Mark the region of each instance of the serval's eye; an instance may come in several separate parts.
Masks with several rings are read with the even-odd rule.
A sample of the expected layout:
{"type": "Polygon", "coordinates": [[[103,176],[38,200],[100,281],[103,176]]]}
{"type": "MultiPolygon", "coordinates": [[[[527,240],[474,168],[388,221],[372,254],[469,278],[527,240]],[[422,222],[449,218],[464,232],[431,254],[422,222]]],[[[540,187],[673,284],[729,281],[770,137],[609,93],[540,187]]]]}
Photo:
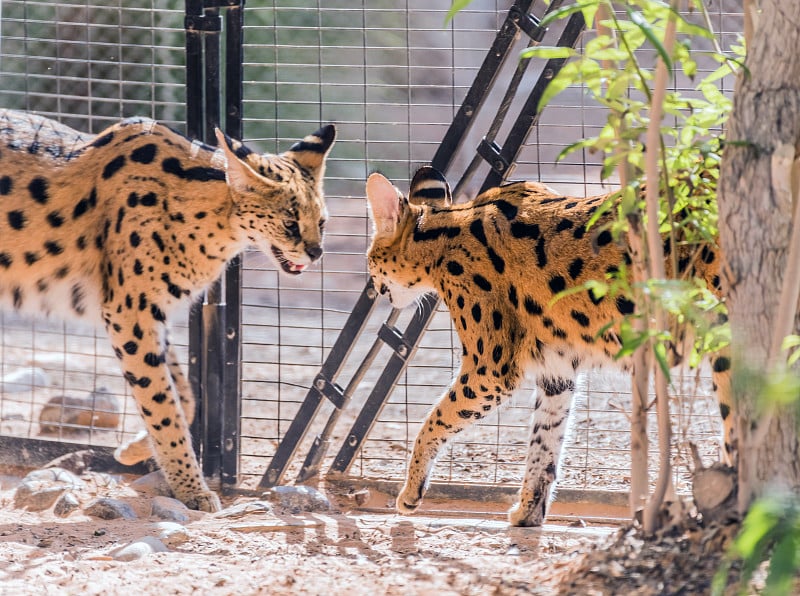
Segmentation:
{"type": "Polygon", "coordinates": [[[284,220],[283,224],[286,230],[290,235],[295,236],[299,236],[299,232],[300,232],[298,223],[294,220],[284,220]]]}

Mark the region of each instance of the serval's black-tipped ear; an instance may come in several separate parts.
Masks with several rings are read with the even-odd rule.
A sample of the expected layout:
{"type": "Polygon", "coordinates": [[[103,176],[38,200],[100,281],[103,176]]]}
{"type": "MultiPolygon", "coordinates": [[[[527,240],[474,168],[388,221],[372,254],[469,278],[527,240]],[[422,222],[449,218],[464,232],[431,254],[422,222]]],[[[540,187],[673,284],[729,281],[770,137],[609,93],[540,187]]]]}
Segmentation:
{"type": "Polygon", "coordinates": [[[230,187],[240,193],[246,193],[250,188],[267,185],[277,185],[277,183],[264,177],[258,175],[248,163],[246,157],[252,152],[239,141],[232,139],[218,128],[214,128],[219,148],[223,151],[226,164],[225,168],[227,181],[230,187]]]}
{"type": "Polygon", "coordinates": [[[452,202],[452,197],[450,188],[444,176],[436,169],[430,166],[425,166],[417,170],[412,180],[408,199],[410,203],[419,205],[424,204],[435,206],[449,206],[452,202]]]}
{"type": "Polygon", "coordinates": [[[297,162],[302,167],[318,180],[322,178],[324,174],[325,159],[334,143],[336,136],[336,131],[335,126],[331,124],[323,127],[294,144],[289,150],[286,155],[297,162]]]}

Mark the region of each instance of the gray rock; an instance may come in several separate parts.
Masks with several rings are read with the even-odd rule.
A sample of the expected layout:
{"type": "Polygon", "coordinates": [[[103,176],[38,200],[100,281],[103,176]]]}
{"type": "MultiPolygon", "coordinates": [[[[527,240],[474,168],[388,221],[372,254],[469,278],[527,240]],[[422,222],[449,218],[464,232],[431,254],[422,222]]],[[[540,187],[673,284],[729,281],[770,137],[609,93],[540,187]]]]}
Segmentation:
{"type": "Polygon", "coordinates": [[[33,482],[35,481],[62,484],[70,488],[79,489],[85,487],[85,483],[77,476],[68,470],[58,467],[50,467],[34,470],[27,474],[22,482],[33,482]]]}
{"type": "Polygon", "coordinates": [[[107,498],[99,498],[93,502],[84,509],[85,514],[107,520],[122,518],[132,520],[138,517],[130,505],[117,499],[107,498]]]}
{"type": "Polygon", "coordinates": [[[146,536],[137,540],[110,553],[110,555],[114,560],[126,562],[137,560],[142,558],[150,554],[160,552],[169,552],[167,546],[157,538],[150,536],[146,536]]]}
{"type": "Polygon", "coordinates": [[[267,498],[281,507],[295,511],[304,511],[308,512],[323,511],[327,511],[331,509],[330,501],[319,491],[313,488],[304,486],[278,486],[273,488],[266,494],[267,498]]]}
{"type": "Polygon", "coordinates": [[[170,497],[157,496],[152,499],[151,506],[151,515],[167,521],[184,523],[190,519],[189,510],[182,502],[170,497]]]}
{"type": "Polygon", "coordinates": [[[159,496],[172,497],[173,494],[162,471],[157,469],[157,471],[147,474],[130,483],[130,487],[140,493],[150,496],[159,496]]]}
{"type": "Polygon", "coordinates": [[[222,518],[239,518],[253,514],[261,514],[270,513],[273,508],[272,504],[265,501],[257,500],[238,503],[226,508],[221,511],[214,514],[215,517],[222,518]]]}
{"type": "Polygon", "coordinates": [[[36,512],[45,510],[50,508],[67,489],[67,486],[35,486],[39,483],[24,483],[17,488],[14,498],[14,504],[16,508],[36,512]]]}
{"type": "Polygon", "coordinates": [[[178,523],[167,521],[154,523],[151,528],[156,537],[168,546],[173,547],[184,543],[189,540],[190,535],[187,529],[182,525],[178,523]]]}
{"type": "Polygon", "coordinates": [[[29,391],[36,387],[48,387],[50,384],[50,380],[47,374],[42,368],[36,367],[29,367],[27,368],[19,369],[9,373],[0,378],[0,392],[7,393],[17,393],[29,391]]]}
{"type": "Polygon", "coordinates": [[[62,468],[79,476],[91,468],[98,456],[97,451],[90,449],[76,451],[70,452],[48,462],[43,468],[62,468]]]}
{"type": "Polygon", "coordinates": [[[70,472],[61,468],[49,468],[32,471],[25,477],[17,488],[14,495],[14,504],[16,508],[25,509],[31,511],[43,511],[53,506],[62,494],[69,489],[81,489],[86,485],[82,480],[70,472]]]}
{"type": "Polygon", "coordinates": [[[69,516],[74,511],[80,507],[80,503],[77,497],[71,492],[64,492],[56,502],[53,511],[54,514],[63,518],[69,516]]]}

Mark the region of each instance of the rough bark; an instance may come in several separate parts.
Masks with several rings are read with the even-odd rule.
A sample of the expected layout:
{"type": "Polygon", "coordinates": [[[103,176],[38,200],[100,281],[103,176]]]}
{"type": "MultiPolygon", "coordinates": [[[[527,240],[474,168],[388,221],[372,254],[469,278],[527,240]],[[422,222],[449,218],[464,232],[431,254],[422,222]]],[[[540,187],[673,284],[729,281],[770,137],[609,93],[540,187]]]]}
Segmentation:
{"type": "Polygon", "coordinates": [[[719,188],[720,240],[724,254],[723,279],[726,288],[733,343],[734,398],[739,419],[739,509],[745,510],[752,499],[771,487],[795,488],[800,485],[800,460],[798,456],[798,418],[795,409],[787,408],[759,420],[754,385],[744,380],[766,371],[776,326],[778,303],[787,262],[787,252],[792,224],[793,203],[781,189],[782,181],[776,179],[774,156],[788,145],[796,154],[800,137],[800,53],[796,52],[800,41],[800,14],[794,4],[775,0],[762,0],[761,13],[748,51],[747,70],[740,76],[735,90],[733,111],[726,134],[727,142],[722,162],[719,188]]]}

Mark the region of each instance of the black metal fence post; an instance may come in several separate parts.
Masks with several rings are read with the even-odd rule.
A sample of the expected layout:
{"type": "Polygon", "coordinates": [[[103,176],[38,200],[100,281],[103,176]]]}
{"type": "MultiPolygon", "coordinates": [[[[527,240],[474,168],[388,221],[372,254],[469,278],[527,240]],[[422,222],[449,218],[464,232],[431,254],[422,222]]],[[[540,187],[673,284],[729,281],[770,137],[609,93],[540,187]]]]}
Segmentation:
{"type": "MultiPolygon", "coordinates": [[[[192,435],[206,476],[224,485],[236,485],[238,478],[238,446],[240,411],[239,381],[240,377],[240,288],[241,264],[238,258],[220,279],[207,290],[203,301],[191,308],[189,324],[189,378],[197,403],[196,415],[192,427],[192,435]]],[[[214,129],[220,125],[221,106],[224,102],[226,132],[238,138],[242,136],[243,3],[235,0],[220,3],[214,0],[186,0],[187,104],[187,134],[192,137],[215,145],[214,129]],[[223,31],[220,6],[225,6],[224,101],[222,101],[222,48],[219,37],[223,31]]]]}

